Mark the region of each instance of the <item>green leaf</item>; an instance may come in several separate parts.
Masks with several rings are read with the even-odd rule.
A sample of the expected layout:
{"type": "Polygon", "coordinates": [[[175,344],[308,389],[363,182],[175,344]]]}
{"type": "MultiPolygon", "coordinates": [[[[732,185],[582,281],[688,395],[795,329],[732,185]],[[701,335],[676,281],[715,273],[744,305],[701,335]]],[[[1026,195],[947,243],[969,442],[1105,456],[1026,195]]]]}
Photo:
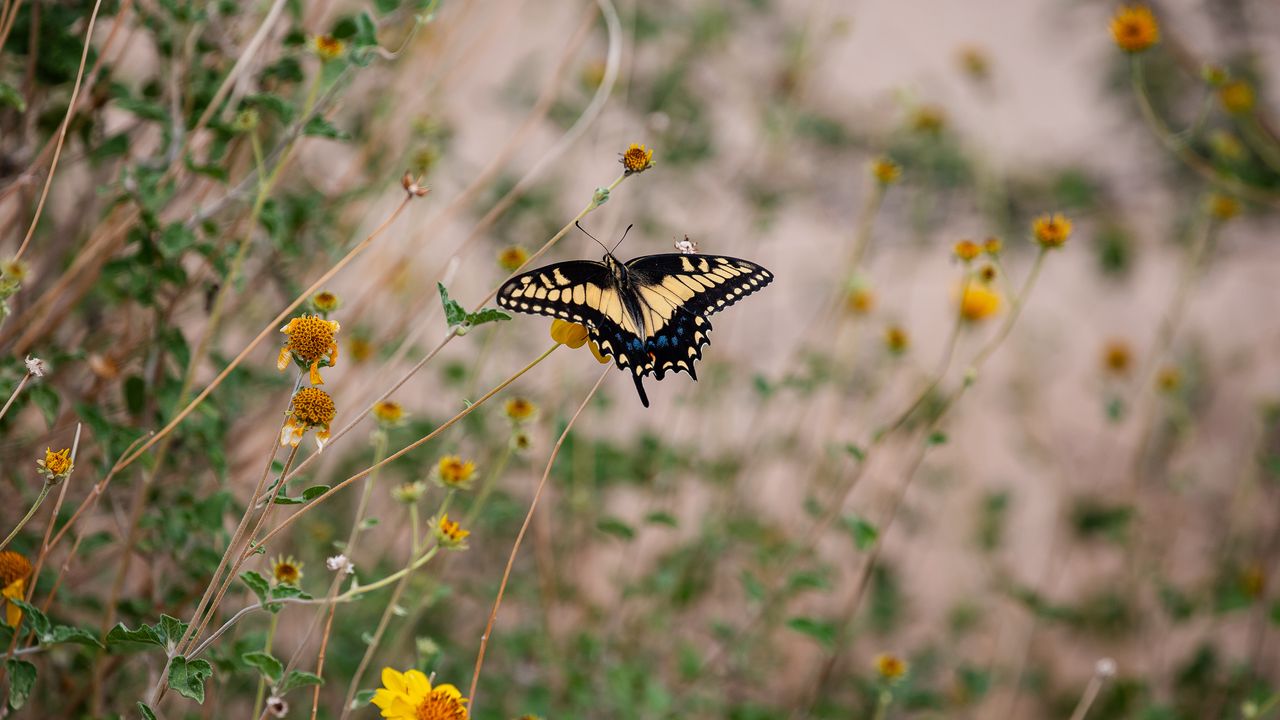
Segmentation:
{"type": "Polygon", "coordinates": [[[157,103],[125,97],[116,99],[116,104],[122,109],[132,113],[141,118],[159,122],[167,122],[168,115],[165,109],[157,103]]]}
{"type": "Polygon", "coordinates": [[[6,668],[9,679],[9,706],[14,710],[20,709],[25,705],[31,694],[37,677],[37,672],[35,664],[14,658],[10,658],[6,663],[6,668]]]}
{"type": "Polygon", "coordinates": [[[635,530],[629,525],[616,517],[606,517],[597,522],[597,529],[625,540],[630,540],[634,538],[636,534],[635,530]]]}
{"type": "Polygon", "coordinates": [[[940,431],[932,432],[927,439],[927,444],[932,445],[943,445],[949,440],[946,434],[940,431]]]}
{"type": "Polygon", "coordinates": [[[205,697],[205,682],[213,675],[213,669],[209,662],[202,659],[188,660],[182,656],[175,656],[171,662],[168,675],[168,683],[170,687],[181,695],[202,704],[205,697]]]}
{"type": "Polygon", "coordinates": [[[312,673],[303,671],[292,670],[280,686],[279,691],[282,695],[290,691],[299,687],[319,685],[323,684],[322,678],[312,673]]]}
{"type": "Polygon", "coordinates": [[[856,444],[849,443],[845,445],[844,450],[856,460],[860,462],[865,460],[866,455],[864,450],[856,444]]]}
{"type": "Polygon", "coordinates": [[[52,427],[58,417],[61,399],[57,391],[45,384],[29,384],[26,393],[30,398],[33,404],[39,408],[48,426],[52,427]]]}
{"type": "Polygon", "coordinates": [[[280,661],[268,653],[259,651],[242,654],[241,658],[245,663],[257,669],[274,684],[279,681],[283,673],[283,666],[280,661]]]}
{"type": "Polygon", "coordinates": [[[323,117],[316,115],[311,118],[306,124],[303,130],[303,134],[309,136],[316,136],[339,140],[345,140],[351,138],[350,134],[339,129],[323,117]]]}
{"type": "Polygon", "coordinates": [[[157,716],[151,708],[140,700],[137,704],[143,720],[157,720],[157,716]]]}
{"type": "Polygon", "coordinates": [[[198,240],[194,232],[186,227],[182,222],[168,224],[161,233],[158,240],[158,245],[161,252],[165,257],[174,258],[196,245],[198,240]]]}
{"type": "Polygon", "coordinates": [[[878,529],[868,521],[855,515],[842,517],[841,522],[844,527],[852,536],[858,550],[864,551],[874,546],[878,537],[878,529]]]}
{"type": "Polygon", "coordinates": [[[361,690],[356,693],[353,704],[354,708],[360,708],[369,704],[377,691],[375,690],[361,690]]]}
{"type": "Polygon", "coordinates": [[[271,591],[270,583],[261,575],[255,571],[245,571],[240,574],[240,580],[246,584],[255,594],[258,598],[261,604],[265,604],[271,591]]]}
{"type": "Polygon", "coordinates": [[[20,113],[26,111],[26,104],[25,100],[19,91],[12,86],[4,82],[0,82],[0,105],[6,105],[16,108],[20,113]]]}
{"type": "Polygon", "coordinates": [[[110,630],[105,639],[109,650],[113,651],[135,645],[144,645],[165,648],[165,643],[154,628],[145,625],[135,630],[131,630],[123,623],[119,623],[110,630]]]}
{"type": "Polygon", "coordinates": [[[11,598],[8,602],[18,607],[23,611],[23,623],[38,636],[42,637],[48,634],[51,628],[51,624],[47,616],[38,608],[31,604],[16,598],[11,598]]]}
{"type": "Polygon", "coordinates": [[[464,308],[456,301],[450,298],[449,294],[443,283],[438,283],[438,288],[443,306],[446,322],[450,328],[463,323],[467,318],[467,314],[464,308]]]}
{"type": "Polygon", "coordinates": [[[123,390],[126,408],[131,415],[140,415],[144,408],[146,400],[146,385],[145,381],[141,376],[135,375],[130,375],[124,382],[123,390]]]}
{"type": "Polygon", "coordinates": [[[51,644],[72,643],[95,647],[105,647],[102,642],[97,639],[96,634],[86,629],[69,626],[54,626],[46,636],[41,637],[40,641],[44,644],[51,644]]]}
{"type": "Polygon", "coordinates": [[[160,622],[157,625],[157,633],[161,638],[165,640],[167,648],[171,650],[176,646],[186,632],[188,625],[177,618],[162,613],[160,622]]]}
{"type": "Polygon", "coordinates": [[[301,497],[304,502],[308,502],[317,498],[327,493],[330,488],[326,485],[307,487],[302,493],[301,497]]]}
{"type": "Polygon", "coordinates": [[[646,522],[652,524],[665,525],[673,528],[678,527],[678,522],[676,517],[670,513],[661,511],[657,511],[649,514],[644,518],[646,522]]]}
{"type": "Polygon", "coordinates": [[[293,119],[294,110],[282,97],[264,93],[250,95],[245,97],[244,102],[275,115],[281,122],[288,123],[293,119]]]}
{"type": "Polygon", "coordinates": [[[795,631],[808,636],[815,640],[825,648],[829,649],[835,646],[836,634],[836,625],[831,622],[809,617],[793,617],[786,622],[787,627],[795,631]]]}
{"type": "Polygon", "coordinates": [[[466,315],[463,322],[467,325],[473,327],[496,321],[510,320],[512,316],[502,311],[494,308],[484,308],[476,312],[466,315]]]}
{"type": "Polygon", "coordinates": [[[749,571],[744,570],[740,577],[742,583],[745,591],[750,599],[755,602],[759,602],[764,599],[766,592],[766,588],[754,574],[749,571]]]}
{"type": "Polygon", "coordinates": [[[372,47],[378,45],[377,36],[376,25],[369,13],[363,12],[355,18],[356,28],[356,32],[353,37],[353,44],[357,47],[372,47]]]}

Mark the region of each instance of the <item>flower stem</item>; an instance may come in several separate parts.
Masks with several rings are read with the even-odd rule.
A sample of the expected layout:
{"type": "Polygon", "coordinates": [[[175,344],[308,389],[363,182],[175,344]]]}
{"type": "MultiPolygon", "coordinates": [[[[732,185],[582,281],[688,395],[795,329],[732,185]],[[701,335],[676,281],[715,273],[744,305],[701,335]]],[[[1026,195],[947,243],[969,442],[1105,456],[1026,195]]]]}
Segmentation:
{"type": "MultiPolygon", "coordinates": [[[[266,677],[260,674],[255,699],[253,712],[251,717],[257,717],[260,715],[265,697],[266,683],[266,677]]],[[[278,624],[278,613],[272,613],[270,620],[267,634],[263,648],[263,652],[269,654],[271,651],[278,624]]]]}
{"type": "Polygon", "coordinates": [[[0,545],[0,550],[3,550],[14,538],[34,515],[41,505],[50,491],[52,484],[48,482],[45,482],[32,506],[26,514],[0,545]]]}
{"type": "Polygon", "coordinates": [[[32,375],[28,372],[20,381],[9,398],[5,403],[3,407],[0,407],[0,418],[3,418],[22,390],[29,381],[32,375]]]}

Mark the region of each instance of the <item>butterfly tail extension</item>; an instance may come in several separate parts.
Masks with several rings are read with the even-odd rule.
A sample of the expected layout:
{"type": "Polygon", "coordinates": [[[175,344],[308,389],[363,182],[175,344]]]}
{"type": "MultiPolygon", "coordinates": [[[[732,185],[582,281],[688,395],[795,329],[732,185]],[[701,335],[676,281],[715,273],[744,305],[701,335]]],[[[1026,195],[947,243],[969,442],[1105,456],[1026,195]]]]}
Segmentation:
{"type": "Polygon", "coordinates": [[[644,388],[642,380],[642,375],[634,373],[632,374],[638,394],[643,406],[647,409],[650,405],[650,403],[644,388]]]}

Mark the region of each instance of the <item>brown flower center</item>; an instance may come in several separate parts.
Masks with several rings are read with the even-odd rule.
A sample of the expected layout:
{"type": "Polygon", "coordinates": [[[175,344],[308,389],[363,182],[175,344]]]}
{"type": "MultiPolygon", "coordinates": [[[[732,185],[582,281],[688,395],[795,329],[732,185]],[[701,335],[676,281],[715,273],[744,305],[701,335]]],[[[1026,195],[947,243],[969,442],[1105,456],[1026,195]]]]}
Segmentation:
{"type": "Polygon", "coordinates": [[[309,363],[319,360],[326,356],[334,344],[334,334],[333,325],[318,316],[304,316],[297,319],[289,333],[286,347],[297,357],[309,363]]]}
{"type": "Polygon", "coordinates": [[[435,689],[415,708],[415,716],[417,720],[467,720],[468,716],[467,710],[460,699],[442,690],[435,689]]]}
{"type": "Polygon", "coordinates": [[[19,553],[11,551],[2,551],[0,555],[0,588],[7,587],[14,582],[28,577],[31,573],[33,568],[29,560],[19,553]]]}

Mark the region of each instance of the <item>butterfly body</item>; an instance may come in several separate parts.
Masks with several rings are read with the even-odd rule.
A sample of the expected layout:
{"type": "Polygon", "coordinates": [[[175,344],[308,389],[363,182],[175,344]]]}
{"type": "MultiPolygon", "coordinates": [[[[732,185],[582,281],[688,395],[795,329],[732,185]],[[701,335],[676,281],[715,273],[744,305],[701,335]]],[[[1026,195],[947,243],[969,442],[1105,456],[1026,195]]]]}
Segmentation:
{"type": "Polygon", "coordinates": [[[649,406],[641,378],[651,374],[660,381],[668,370],[688,372],[696,381],[695,364],[709,340],[710,324],[707,317],[767,285],[774,276],[767,270],[752,262],[724,256],[678,253],[644,256],[622,263],[610,253],[601,261],[572,261],[553,264],[517,275],[502,286],[497,297],[500,306],[518,312],[548,315],[584,325],[604,356],[611,356],[618,367],[631,372],[643,405],[649,406]]]}

